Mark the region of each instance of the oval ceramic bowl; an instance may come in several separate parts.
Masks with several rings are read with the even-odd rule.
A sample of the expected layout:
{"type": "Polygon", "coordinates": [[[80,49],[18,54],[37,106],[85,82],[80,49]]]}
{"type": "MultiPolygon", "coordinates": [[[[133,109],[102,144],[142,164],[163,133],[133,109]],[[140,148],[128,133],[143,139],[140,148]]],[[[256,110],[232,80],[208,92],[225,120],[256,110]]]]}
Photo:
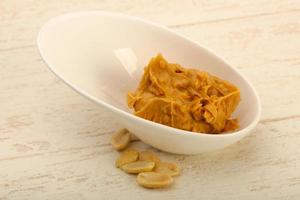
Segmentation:
{"type": "Polygon", "coordinates": [[[260,103],[256,91],[243,75],[223,60],[195,42],[164,27],[151,22],[121,14],[93,11],[66,14],[55,18],[46,23],[39,32],[37,41],[40,54],[50,69],[68,85],[82,95],[104,107],[125,127],[135,134],[144,142],[164,151],[180,154],[195,154],[222,148],[235,142],[248,134],[258,122],[260,114],[260,103]],[[242,101],[233,116],[240,118],[240,129],[234,133],[217,135],[196,133],[177,129],[142,119],[132,114],[126,103],[126,92],[135,90],[143,72],[143,68],[153,56],[161,52],[168,61],[173,62],[207,71],[235,84],[240,88],[242,101]]]}

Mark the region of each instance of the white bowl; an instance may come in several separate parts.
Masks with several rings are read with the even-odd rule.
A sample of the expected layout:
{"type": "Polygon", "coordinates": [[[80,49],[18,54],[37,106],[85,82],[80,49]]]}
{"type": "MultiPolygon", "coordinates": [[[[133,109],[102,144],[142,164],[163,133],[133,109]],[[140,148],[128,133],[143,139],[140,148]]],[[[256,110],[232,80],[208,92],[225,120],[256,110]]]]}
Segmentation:
{"type": "Polygon", "coordinates": [[[254,88],[238,70],[195,42],[164,27],[151,22],[121,14],[93,11],[95,12],[82,12],[63,15],[55,18],[46,23],[39,32],[37,43],[41,56],[53,72],[72,88],[82,95],[104,107],[125,127],[134,133],[144,142],[164,151],[181,154],[195,154],[222,148],[235,142],[251,132],[260,118],[260,101],[254,88]],[[135,90],[143,72],[144,67],[150,59],[160,52],[171,62],[175,62],[184,66],[197,67],[231,82],[235,84],[240,88],[242,101],[234,115],[240,119],[240,129],[234,133],[217,135],[196,133],[177,129],[142,119],[133,115],[126,105],[126,92],[135,90]]]}

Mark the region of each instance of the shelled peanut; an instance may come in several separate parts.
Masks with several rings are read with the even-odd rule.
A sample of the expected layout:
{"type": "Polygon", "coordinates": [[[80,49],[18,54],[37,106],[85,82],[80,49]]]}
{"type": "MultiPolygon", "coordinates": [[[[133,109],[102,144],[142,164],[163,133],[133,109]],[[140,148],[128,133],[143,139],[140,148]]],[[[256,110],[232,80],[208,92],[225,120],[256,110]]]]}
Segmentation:
{"type": "Polygon", "coordinates": [[[133,149],[125,149],[130,145],[130,141],[137,140],[138,138],[125,129],[121,129],[113,134],[111,141],[112,146],[119,151],[124,150],[120,155],[115,164],[117,168],[119,168],[125,172],[131,174],[137,174],[137,183],[143,187],[152,189],[157,188],[163,188],[169,186],[174,182],[172,177],[180,175],[180,168],[175,163],[162,162],[159,157],[150,151],[140,151],[133,149]]]}

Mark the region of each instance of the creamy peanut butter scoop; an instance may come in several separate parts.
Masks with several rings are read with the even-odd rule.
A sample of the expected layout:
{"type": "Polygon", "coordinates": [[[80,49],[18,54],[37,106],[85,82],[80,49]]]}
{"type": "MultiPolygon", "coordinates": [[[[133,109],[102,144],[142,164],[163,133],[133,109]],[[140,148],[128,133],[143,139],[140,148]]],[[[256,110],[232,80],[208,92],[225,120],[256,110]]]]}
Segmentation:
{"type": "Polygon", "coordinates": [[[224,80],[218,78],[206,72],[195,69],[190,69],[184,68],[178,64],[172,63],[168,63],[164,58],[159,54],[150,60],[149,64],[145,67],[143,76],[136,91],[128,93],[127,98],[128,106],[134,109],[136,115],[145,119],[176,128],[195,132],[208,133],[219,133],[232,131],[238,128],[238,123],[237,119],[230,119],[231,115],[236,108],[240,100],[240,92],[238,88],[232,84],[224,80]]]}

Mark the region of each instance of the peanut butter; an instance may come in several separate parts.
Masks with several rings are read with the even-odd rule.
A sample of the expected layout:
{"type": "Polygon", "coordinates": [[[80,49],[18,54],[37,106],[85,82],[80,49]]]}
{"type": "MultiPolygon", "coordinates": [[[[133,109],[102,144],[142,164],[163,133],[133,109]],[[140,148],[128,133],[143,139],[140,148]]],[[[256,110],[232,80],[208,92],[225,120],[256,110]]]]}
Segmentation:
{"type": "Polygon", "coordinates": [[[180,129],[202,133],[219,133],[232,131],[238,128],[238,123],[237,119],[229,119],[236,108],[240,100],[240,92],[238,88],[232,84],[198,69],[189,69],[181,67],[179,64],[169,63],[159,54],[153,58],[145,68],[143,76],[136,91],[127,93],[127,102],[129,107],[134,109],[136,115],[145,119],[180,129]]]}

